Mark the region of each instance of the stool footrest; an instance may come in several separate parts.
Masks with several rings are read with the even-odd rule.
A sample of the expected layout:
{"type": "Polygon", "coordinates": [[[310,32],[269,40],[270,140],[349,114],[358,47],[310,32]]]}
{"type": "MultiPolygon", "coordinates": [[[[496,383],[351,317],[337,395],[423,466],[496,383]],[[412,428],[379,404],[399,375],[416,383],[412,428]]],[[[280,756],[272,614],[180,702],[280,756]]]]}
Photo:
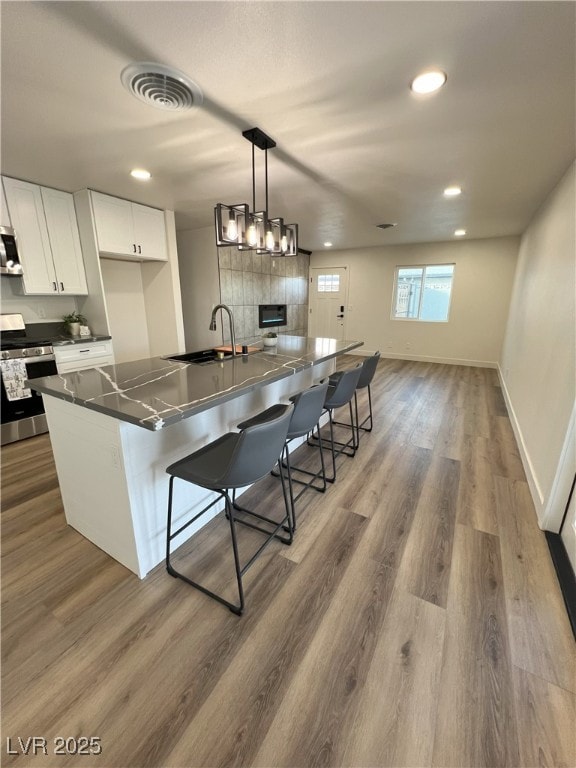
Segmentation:
{"type": "MultiPolygon", "coordinates": [[[[287,515],[279,522],[273,520],[241,506],[234,501],[233,506],[234,510],[244,513],[273,526],[273,530],[269,531],[262,527],[236,516],[234,517],[235,522],[258,531],[268,536],[270,538],[275,538],[285,544],[292,545],[293,537],[287,538],[278,535],[278,531],[287,523],[288,519],[287,515]]],[[[242,568],[242,574],[246,568],[242,568]]],[[[268,544],[268,540],[264,546],[268,544]]]]}

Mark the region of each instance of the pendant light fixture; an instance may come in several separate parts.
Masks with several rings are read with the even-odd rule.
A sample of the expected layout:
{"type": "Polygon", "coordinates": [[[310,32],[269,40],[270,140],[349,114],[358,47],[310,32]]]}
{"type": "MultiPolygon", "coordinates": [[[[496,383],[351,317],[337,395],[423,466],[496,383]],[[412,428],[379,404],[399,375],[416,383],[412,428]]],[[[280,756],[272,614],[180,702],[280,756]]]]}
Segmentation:
{"type": "Polygon", "coordinates": [[[282,218],[270,218],[268,211],[268,174],[267,151],[275,147],[277,143],[257,127],[243,131],[242,135],[252,143],[252,210],[244,203],[230,205],[218,203],[215,208],[216,245],[220,247],[236,245],[239,250],[255,250],[259,253],[277,256],[296,256],[298,252],[298,224],[285,225],[282,218]],[[255,156],[255,146],[264,151],[265,157],[265,209],[258,211],[256,209],[255,156]]]}

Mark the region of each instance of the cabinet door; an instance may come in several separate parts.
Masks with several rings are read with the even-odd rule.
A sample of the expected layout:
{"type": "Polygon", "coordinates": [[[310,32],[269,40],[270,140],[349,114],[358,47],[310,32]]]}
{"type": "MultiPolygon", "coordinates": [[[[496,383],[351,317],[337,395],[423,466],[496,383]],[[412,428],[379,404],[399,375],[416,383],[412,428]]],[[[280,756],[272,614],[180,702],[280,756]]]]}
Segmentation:
{"type": "Polygon", "coordinates": [[[63,294],[69,294],[80,295],[88,293],[84,266],[79,236],[73,197],[71,194],[48,188],[41,187],[41,193],[59,292],[63,294]]]}
{"type": "Polygon", "coordinates": [[[165,224],[163,211],[138,204],[132,204],[133,219],[134,223],[135,240],[139,250],[139,256],[144,260],[148,260],[167,261],[166,235],[165,224]]]}
{"type": "Polygon", "coordinates": [[[138,253],[134,237],[132,214],[132,204],[128,201],[95,192],[91,193],[98,244],[98,248],[101,252],[135,256],[138,253]]]}
{"type": "Polygon", "coordinates": [[[8,211],[3,185],[4,184],[0,183],[0,226],[5,226],[10,227],[12,226],[10,217],[8,211]]]}
{"type": "Polygon", "coordinates": [[[55,346],[54,351],[58,373],[63,373],[95,367],[114,364],[114,359],[111,340],[102,342],[90,342],[61,347],[55,346]]]}
{"type": "Polygon", "coordinates": [[[23,286],[25,294],[55,294],[58,290],[40,189],[37,185],[5,177],[3,182],[11,220],[18,237],[20,259],[23,267],[23,286]]]}

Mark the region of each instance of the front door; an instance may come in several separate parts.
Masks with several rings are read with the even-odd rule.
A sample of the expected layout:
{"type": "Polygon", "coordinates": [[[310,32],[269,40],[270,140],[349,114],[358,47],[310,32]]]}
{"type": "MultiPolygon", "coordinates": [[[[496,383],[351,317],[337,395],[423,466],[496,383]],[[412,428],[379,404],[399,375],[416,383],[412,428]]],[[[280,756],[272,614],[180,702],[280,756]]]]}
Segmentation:
{"type": "Polygon", "coordinates": [[[334,338],[343,341],[346,337],[346,311],[348,291],[348,267],[311,267],[310,272],[309,314],[308,335],[314,337],[334,338]]]}

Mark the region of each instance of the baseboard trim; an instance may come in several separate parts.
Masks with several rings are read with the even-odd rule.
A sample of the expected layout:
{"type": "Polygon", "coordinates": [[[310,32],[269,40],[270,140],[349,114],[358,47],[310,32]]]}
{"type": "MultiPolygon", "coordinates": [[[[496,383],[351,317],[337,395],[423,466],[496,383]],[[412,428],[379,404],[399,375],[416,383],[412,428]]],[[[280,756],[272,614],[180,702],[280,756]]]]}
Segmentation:
{"type": "Polygon", "coordinates": [[[522,463],[526,476],[529,488],[536,512],[539,527],[543,528],[542,521],[544,502],[544,497],[538,482],[522,433],[500,366],[498,364],[497,369],[503,395],[510,419],[511,424],[520,453],[522,463]]]}
{"type": "Polygon", "coordinates": [[[576,639],[576,577],[573,570],[567,553],[560,535],[546,530],[545,533],[551,556],[556,572],[575,639],[576,639]]]}
{"type": "MultiPolygon", "coordinates": [[[[381,352],[382,359],[395,359],[400,360],[443,364],[497,369],[497,362],[472,360],[455,358],[450,358],[427,356],[413,355],[385,352],[381,352]]],[[[371,350],[363,348],[357,348],[352,351],[345,354],[361,356],[373,356],[377,350],[371,350]]]]}

